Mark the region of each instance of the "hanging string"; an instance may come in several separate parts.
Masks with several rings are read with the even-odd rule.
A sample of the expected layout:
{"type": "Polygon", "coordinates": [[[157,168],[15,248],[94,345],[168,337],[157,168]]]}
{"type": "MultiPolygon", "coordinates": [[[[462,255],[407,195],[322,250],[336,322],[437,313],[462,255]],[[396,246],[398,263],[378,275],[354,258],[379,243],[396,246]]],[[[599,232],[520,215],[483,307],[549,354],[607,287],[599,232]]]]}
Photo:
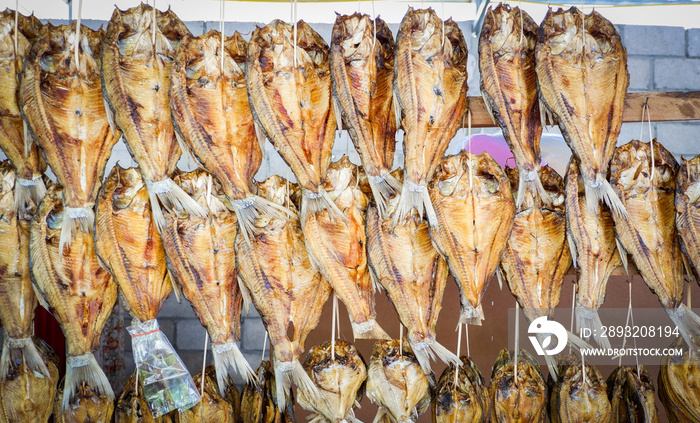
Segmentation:
{"type": "Polygon", "coordinates": [[[519,320],[520,312],[520,307],[518,302],[516,299],[516,305],[515,314],[516,312],[515,321],[515,329],[514,352],[514,381],[517,387],[519,383],[518,378],[518,368],[519,346],[519,338],[520,324],[519,320]]]}
{"type": "Polygon", "coordinates": [[[293,21],[294,51],[294,66],[296,69],[297,65],[297,29],[298,25],[297,20],[297,10],[298,0],[292,0],[293,2],[293,21]]]}
{"type": "MultiPolygon", "coordinates": [[[[575,305],[576,291],[575,287],[572,291],[571,315],[570,318],[570,332],[574,334],[574,323],[575,315],[574,310],[575,312],[575,305]]],[[[569,354],[571,354],[572,348],[572,343],[570,343],[569,346],[569,354]]]]}
{"type": "Polygon", "coordinates": [[[580,352],[581,356],[582,374],[582,383],[585,385],[587,385],[587,377],[586,372],[584,354],[582,349],[580,352]]]}
{"type": "MultiPolygon", "coordinates": [[[[442,36],[441,47],[444,48],[445,42],[445,22],[446,21],[442,20],[442,36]]],[[[444,9],[444,0],[441,0],[442,10],[442,16],[444,19],[445,14],[444,9]]]]}
{"type": "Polygon", "coordinates": [[[138,393],[139,379],[139,374],[138,369],[136,369],[135,374],[135,397],[139,398],[138,397],[138,393]]]}
{"type": "MultiPolygon", "coordinates": [[[[632,280],[630,277],[628,280],[628,291],[629,289],[628,296],[629,300],[628,301],[628,309],[626,318],[625,327],[629,326],[632,309],[632,280]]],[[[627,338],[626,330],[624,334],[623,333],[622,348],[624,349],[626,344],[627,338]]],[[[618,357],[618,366],[621,366],[622,358],[621,353],[618,357]]]]}
{"type": "Polygon", "coordinates": [[[18,13],[19,4],[19,0],[16,0],[16,4],[14,18],[14,48],[15,60],[17,60],[18,56],[18,31],[19,33],[18,27],[19,11],[18,13]]]}
{"type": "MultiPolygon", "coordinates": [[[[461,350],[462,324],[461,321],[457,327],[458,334],[457,349],[457,354],[458,358],[461,350]]],[[[458,385],[458,376],[459,372],[460,362],[458,361],[455,366],[455,377],[454,382],[456,388],[458,385]]]]}
{"type": "MultiPolygon", "coordinates": [[[[77,71],[81,68],[79,66],[79,51],[81,23],[82,17],[81,18],[82,12],[82,0],[78,0],[78,11],[76,23],[76,36],[74,52],[74,59],[77,71]]],[[[15,49],[18,48],[16,44],[15,49]]],[[[15,38],[18,36],[15,34],[15,38]]]]}
{"type": "Polygon", "coordinates": [[[224,18],[225,14],[225,0],[220,0],[220,31],[221,37],[220,60],[220,67],[223,77],[224,69],[224,65],[225,43],[224,28],[225,22],[224,18]]]}
{"type": "Polygon", "coordinates": [[[207,350],[208,346],[209,336],[208,331],[205,331],[205,340],[204,349],[203,360],[201,376],[201,392],[200,394],[203,398],[204,392],[204,380],[206,365],[207,350]]]}
{"type": "Polygon", "coordinates": [[[470,190],[474,189],[473,188],[473,171],[472,148],[472,119],[471,110],[468,108],[467,115],[468,140],[469,158],[469,178],[470,190]]]}
{"type": "Polygon", "coordinates": [[[265,331],[264,343],[263,345],[261,361],[264,361],[265,359],[265,354],[267,345],[268,337],[269,335],[267,331],[265,331]]]}
{"type": "Polygon", "coordinates": [[[399,324],[400,328],[399,345],[399,352],[400,357],[403,357],[403,353],[402,355],[403,349],[403,326],[400,322],[399,324]]]}
{"type": "Polygon", "coordinates": [[[464,328],[465,326],[465,338],[466,336],[465,342],[466,340],[467,357],[471,357],[470,352],[469,330],[469,325],[465,323],[464,328]]]}
{"type": "Polygon", "coordinates": [[[153,5],[152,26],[152,43],[155,50],[156,42],[157,20],[156,13],[156,0],[153,0],[153,5]]]}
{"type": "Polygon", "coordinates": [[[338,305],[337,298],[334,291],[333,293],[332,328],[331,351],[331,358],[333,362],[335,359],[335,351],[336,331],[336,318],[338,305]]]}
{"type": "Polygon", "coordinates": [[[374,0],[372,0],[371,3],[372,7],[373,27],[373,31],[372,50],[374,51],[375,46],[377,38],[377,18],[375,10],[375,5],[374,0]]]}

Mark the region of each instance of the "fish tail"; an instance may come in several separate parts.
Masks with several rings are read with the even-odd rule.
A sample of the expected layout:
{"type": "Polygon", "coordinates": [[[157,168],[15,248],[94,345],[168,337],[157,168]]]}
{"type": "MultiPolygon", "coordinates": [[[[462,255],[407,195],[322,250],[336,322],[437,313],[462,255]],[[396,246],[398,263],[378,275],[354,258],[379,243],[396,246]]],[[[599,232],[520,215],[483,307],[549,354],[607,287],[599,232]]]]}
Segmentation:
{"type": "Polygon", "coordinates": [[[597,215],[599,208],[599,204],[602,200],[617,216],[626,218],[628,214],[624,205],[607,180],[598,177],[595,181],[586,181],[584,185],[585,187],[586,203],[588,212],[597,215]]]}
{"type": "Polygon", "coordinates": [[[59,253],[63,254],[65,246],[70,246],[73,237],[76,233],[79,230],[87,234],[93,233],[95,216],[94,211],[91,207],[82,207],[78,208],[74,207],[64,207],[64,214],[59,243],[59,253]]]}
{"type": "Polygon", "coordinates": [[[690,351],[700,351],[700,317],[684,304],[680,304],[676,309],[666,309],[667,313],[673,322],[678,328],[681,335],[687,344],[690,351]]]}
{"type": "Polygon", "coordinates": [[[291,384],[294,383],[298,389],[302,390],[311,403],[316,404],[320,404],[323,400],[317,387],[306,372],[298,359],[288,362],[281,362],[275,359],[274,364],[276,391],[277,407],[281,410],[285,408],[291,396],[291,384]]]}
{"type": "Polygon", "coordinates": [[[411,210],[415,208],[423,219],[424,212],[427,216],[430,227],[437,228],[438,224],[436,214],[429,196],[426,185],[415,184],[410,181],[406,180],[403,185],[400,199],[393,220],[393,226],[395,227],[399,221],[409,214],[411,210]]]}
{"type": "Polygon", "coordinates": [[[254,235],[255,221],[261,217],[276,218],[282,218],[288,215],[293,215],[285,207],[256,195],[250,195],[241,200],[229,199],[232,208],[235,213],[243,236],[248,246],[250,246],[250,237],[254,235]]]}
{"type": "Polygon", "coordinates": [[[100,367],[92,353],[88,353],[78,356],[71,356],[67,357],[67,362],[65,378],[64,391],[62,401],[62,410],[68,410],[71,401],[78,391],[79,387],[84,384],[88,386],[99,395],[107,397],[111,402],[115,399],[114,393],[104,372],[100,367]]]}
{"type": "Polygon", "coordinates": [[[366,339],[389,340],[391,339],[387,333],[379,326],[375,319],[370,319],[366,321],[361,323],[351,322],[353,333],[354,339],[366,339]]]}
{"type": "Polygon", "coordinates": [[[305,222],[309,214],[314,214],[321,211],[328,210],[332,216],[335,216],[339,218],[343,221],[347,221],[347,219],[341,210],[337,206],[328,194],[323,187],[319,187],[318,191],[315,193],[304,189],[301,207],[301,221],[305,222]]]}
{"type": "Polygon", "coordinates": [[[558,378],[558,370],[556,362],[553,356],[549,355],[545,355],[544,358],[549,371],[549,373],[554,381],[557,382],[558,378]]]}
{"type": "Polygon", "coordinates": [[[46,191],[46,187],[41,176],[38,176],[31,179],[26,179],[18,178],[15,185],[15,210],[20,213],[25,212],[27,207],[30,202],[33,202],[38,205],[45,195],[46,191]]]}
{"type": "Polygon", "coordinates": [[[472,306],[468,301],[467,304],[461,307],[461,311],[460,316],[459,323],[469,324],[478,326],[482,326],[482,322],[485,318],[483,310],[481,303],[476,307],[472,306]]]}
{"type": "Polygon", "coordinates": [[[428,375],[432,373],[430,361],[435,359],[436,356],[443,362],[447,364],[462,365],[459,357],[445,347],[434,340],[420,342],[414,343],[409,341],[413,351],[424,373],[428,375]]]}
{"type": "Polygon", "coordinates": [[[234,375],[240,375],[246,383],[256,380],[256,376],[235,342],[228,342],[223,344],[212,344],[212,352],[220,393],[224,395],[226,387],[234,383],[234,375]]]}
{"type": "Polygon", "coordinates": [[[11,338],[5,331],[4,337],[2,354],[0,356],[0,381],[5,381],[10,371],[11,366],[18,367],[19,363],[25,363],[25,366],[34,373],[35,377],[51,377],[45,363],[37,349],[31,337],[23,338],[11,338]]]}
{"type": "Polygon", "coordinates": [[[191,215],[196,215],[200,217],[207,217],[207,211],[193,199],[169,177],[161,181],[153,182],[146,179],[146,185],[150,200],[154,221],[159,233],[165,225],[165,218],[159,200],[162,201],[164,206],[171,210],[182,210],[191,215]]]}
{"type": "MultiPolygon", "coordinates": [[[[601,337],[602,331],[602,323],[597,309],[587,308],[577,304],[575,308],[577,330],[581,333],[581,329],[590,329],[597,344],[602,348],[609,349],[611,345],[607,337],[601,337]]],[[[585,340],[590,339],[586,335],[585,340]]]]}
{"type": "Polygon", "coordinates": [[[385,174],[368,178],[368,181],[379,212],[380,216],[384,215],[386,211],[386,204],[391,198],[400,193],[401,189],[401,183],[389,173],[385,173],[385,174]]]}
{"type": "Polygon", "coordinates": [[[516,207],[519,207],[522,203],[527,192],[537,193],[544,204],[551,204],[551,197],[545,189],[541,181],[540,175],[538,170],[524,171],[522,169],[519,173],[519,182],[516,203],[516,207]]]}

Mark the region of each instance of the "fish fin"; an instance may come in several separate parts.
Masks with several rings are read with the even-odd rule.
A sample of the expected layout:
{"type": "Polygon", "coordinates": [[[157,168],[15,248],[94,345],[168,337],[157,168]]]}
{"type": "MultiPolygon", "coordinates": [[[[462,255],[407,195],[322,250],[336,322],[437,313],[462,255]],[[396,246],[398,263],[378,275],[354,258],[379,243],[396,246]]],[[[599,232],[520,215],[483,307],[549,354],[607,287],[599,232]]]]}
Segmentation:
{"type": "Polygon", "coordinates": [[[685,254],[681,254],[681,257],[683,261],[683,264],[684,268],[687,278],[688,281],[691,282],[695,281],[695,277],[693,273],[692,269],[685,254]]]}
{"type": "Polygon", "coordinates": [[[248,246],[251,246],[250,237],[254,235],[254,229],[256,220],[261,217],[276,218],[283,218],[286,216],[293,216],[292,212],[280,205],[256,195],[251,195],[241,200],[229,199],[232,208],[236,215],[239,225],[241,229],[241,233],[248,246]]]}
{"type": "MultiPolygon", "coordinates": [[[[176,138],[177,142],[180,148],[182,156],[180,157],[183,159],[190,165],[193,163],[196,163],[201,166],[199,162],[194,160],[194,156],[189,146],[186,142],[175,122],[175,129],[174,131],[176,138]]],[[[175,121],[173,118],[173,123],[175,121]]]]}
{"type": "Polygon", "coordinates": [[[628,215],[626,208],[607,180],[603,179],[596,179],[594,182],[588,181],[584,182],[587,209],[590,213],[598,215],[599,207],[599,202],[603,201],[607,204],[611,211],[619,217],[626,218],[628,215]]]}
{"type": "Polygon", "coordinates": [[[387,415],[387,414],[386,410],[383,407],[379,406],[377,412],[373,421],[373,423],[381,423],[383,420],[385,415],[387,415]]]}
{"type": "Polygon", "coordinates": [[[403,113],[401,104],[399,98],[400,100],[397,87],[394,83],[393,89],[392,104],[392,108],[394,113],[396,126],[397,130],[399,129],[403,129],[402,124],[402,115],[403,113]]]}
{"type": "Polygon", "coordinates": [[[117,129],[115,123],[115,114],[105,95],[103,97],[103,101],[104,107],[106,114],[107,120],[113,137],[117,138],[117,129]]]}
{"type": "Polygon", "coordinates": [[[343,127],[342,122],[342,109],[340,103],[338,99],[335,95],[332,95],[332,98],[335,117],[336,123],[336,134],[341,131],[343,127]]]}
{"type": "Polygon", "coordinates": [[[312,193],[306,190],[302,190],[303,194],[301,208],[301,222],[305,222],[309,214],[309,213],[314,214],[327,209],[331,215],[340,218],[342,221],[347,222],[347,218],[331,198],[324,188],[320,187],[317,193],[312,193]]]}
{"type": "Polygon", "coordinates": [[[107,397],[110,401],[114,401],[115,396],[110,384],[105,374],[92,353],[87,353],[83,355],[67,357],[66,372],[64,382],[64,389],[62,401],[62,410],[68,410],[70,405],[71,400],[76,394],[83,383],[88,386],[99,395],[107,397]]]}
{"type": "Polygon", "coordinates": [[[12,338],[5,332],[3,334],[3,349],[0,358],[0,381],[5,381],[10,371],[11,365],[18,367],[20,363],[24,362],[27,368],[33,372],[36,377],[44,377],[49,378],[50,374],[31,337],[18,339],[12,338]]]}
{"type": "Polygon", "coordinates": [[[306,372],[298,359],[288,362],[281,362],[274,358],[274,367],[276,390],[277,408],[284,409],[291,398],[291,384],[294,383],[313,404],[319,404],[324,401],[317,387],[306,372]]]}
{"type": "Polygon", "coordinates": [[[146,180],[146,184],[151,204],[152,212],[154,221],[159,233],[165,225],[165,218],[162,211],[160,201],[162,201],[164,206],[171,210],[183,210],[191,215],[196,215],[200,217],[206,217],[208,212],[170,178],[155,182],[146,180]]]}
{"type": "Polygon", "coordinates": [[[370,278],[372,285],[373,289],[373,293],[377,293],[382,291],[383,287],[372,269],[369,270],[370,278]]]}
{"type": "Polygon", "coordinates": [[[544,204],[551,204],[552,200],[550,195],[545,189],[541,181],[540,174],[536,169],[528,172],[521,170],[519,173],[519,182],[516,203],[516,208],[520,207],[527,192],[537,193],[544,204]]]}
{"type": "Polygon", "coordinates": [[[572,265],[576,268],[578,267],[577,258],[577,249],[575,243],[575,241],[572,236],[568,233],[567,233],[566,237],[571,255],[572,259],[572,265]]]}
{"type": "Polygon", "coordinates": [[[484,103],[485,106],[492,121],[495,127],[496,125],[497,127],[497,123],[494,116],[491,104],[487,96],[485,91],[482,90],[481,93],[484,103]]]}
{"type": "Polygon", "coordinates": [[[223,344],[212,344],[212,352],[220,393],[223,396],[228,386],[234,383],[234,375],[240,375],[246,383],[254,381],[257,377],[235,342],[231,341],[223,344]]]}
{"type": "Polygon", "coordinates": [[[359,323],[351,322],[353,333],[354,339],[367,339],[386,340],[390,340],[391,338],[378,324],[375,319],[370,319],[365,322],[359,323]]]}
{"type": "Polygon", "coordinates": [[[180,305],[182,302],[182,291],[180,286],[169,270],[167,270],[167,277],[168,277],[173,289],[176,299],[176,300],[180,305]]]}
{"type": "Polygon", "coordinates": [[[311,419],[307,422],[310,423],[322,423],[327,422],[327,419],[321,415],[319,414],[318,414],[314,417],[308,417],[311,419]]]}
{"type": "Polygon", "coordinates": [[[63,207],[64,214],[59,243],[59,254],[63,254],[65,245],[70,246],[71,244],[72,238],[78,230],[79,230],[87,234],[93,233],[94,227],[94,221],[95,217],[93,208],[87,207],[78,208],[70,207],[63,207]]]}
{"type": "Polygon", "coordinates": [[[666,309],[667,313],[675,325],[677,326],[680,333],[688,346],[690,351],[700,351],[700,317],[684,304],[680,304],[675,310],[666,309]]]}
{"type": "Polygon", "coordinates": [[[555,125],[555,120],[553,115],[550,109],[545,101],[540,98],[539,102],[540,116],[542,127],[550,126],[551,127],[555,125]]]}
{"type": "Polygon", "coordinates": [[[503,275],[500,266],[495,270],[499,286],[499,290],[503,291],[503,284],[504,286],[503,279],[503,275]]]}
{"type": "Polygon", "coordinates": [[[252,297],[250,291],[240,276],[238,276],[237,279],[240,292],[243,299],[243,305],[245,309],[246,315],[248,315],[250,311],[250,306],[252,302],[252,297]]]}
{"type": "Polygon", "coordinates": [[[266,138],[265,134],[257,120],[254,120],[254,126],[256,137],[261,151],[263,161],[265,158],[265,144],[266,138]]]}
{"type": "Polygon", "coordinates": [[[47,300],[46,299],[43,293],[39,289],[35,283],[32,283],[32,287],[34,291],[36,297],[40,305],[48,312],[53,315],[53,314],[47,300]]]}
{"type": "Polygon", "coordinates": [[[468,301],[467,304],[461,307],[459,323],[469,324],[478,326],[482,326],[482,322],[485,318],[481,302],[477,307],[473,307],[468,301]]]}
{"type": "Polygon", "coordinates": [[[30,179],[25,179],[17,178],[15,186],[15,210],[19,213],[25,214],[28,203],[33,202],[38,205],[45,195],[46,191],[46,186],[41,176],[30,179]]]}
{"type": "Polygon", "coordinates": [[[577,304],[575,308],[576,320],[576,324],[579,334],[583,328],[590,329],[597,344],[602,348],[609,349],[611,345],[607,337],[601,337],[602,331],[602,323],[597,309],[590,309],[577,304]]]}
{"type": "Polygon", "coordinates": [[[628,261],[628,255],[627,251],[623,246],[617,237],[615,239],[617,250],[626,273],[629,274],[628,261]]]}
{"type": "Polygon", "coordinates": [[[435,359],[436,356],[443,362],[447,364],[460,365],[461,367],[462,364],[458,356],[453,353],[444,346],[433,340],[429,342],[427,341],[416,343],[409,342],[416,357],[423,371],[426,375],[430,375],[432,372],[430,361],[435,359]]]}
{"type": "Polygon", "coordinates": [[[549,373],[552,377],[552,378],[556,383],[558,380],[558,371],[556,362],[553,356],[549,355],[545,355],[544,358],[549,371],[549,373]]]}
{"type": "Polygon", "coordinates": [[[24,146],[24,152],[25,158],[29,157],[31,150],[32,145],[35,143],[34,137],[33,137],[26,119],[22,119],[23,126],[24,146]]]}
{"type": "Polygon", "coordinates": [[[415,208],[423,219],[424,211],[432,229],[438,227],[437,217],[428,193],[426,185],[418,185],[406,180],[403,185],[401,194],[397,208],[394,213],[393,226],[395,227],[399,221],[409,214],[411,210],[415,208]]]}
{"type": "Polygon", "coordinates": [[[384,216],[386,209],[386,205],[389,200],[396,195],[400,194],[402,186],[400,182],[389,173],[386,174],[367,178],[380,216],[384,216]]]}

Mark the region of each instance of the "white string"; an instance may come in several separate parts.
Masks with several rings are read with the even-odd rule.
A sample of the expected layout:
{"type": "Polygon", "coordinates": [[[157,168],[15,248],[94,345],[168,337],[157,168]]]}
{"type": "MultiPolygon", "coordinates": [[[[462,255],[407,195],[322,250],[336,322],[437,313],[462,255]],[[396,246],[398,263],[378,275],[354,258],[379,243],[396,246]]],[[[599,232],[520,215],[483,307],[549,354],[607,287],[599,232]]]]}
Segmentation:
{"type": "Polygon", "coordinates": [[[467,115],[468,138],[469,160],[469,176],[470,190],[474,189],[473,188],[473,168],[472,149],[471,145],[472,139],[472,127],[471,112],[468,108],[467,115]]]}
{"type": "Polygon", "coordinates": [[[471,357],[470,355],[470,351],[469,332],[469,325],[465,323],[465,332],[466,340],[465,338],[466,343],[467,353],[467,357],[471,357]]]}
{"type": "Polygon", "coordinates": [[[139,376],[138,370],[139,369],[136,369],[135,374],[135,397],[138,397],[139,376]]]}
{"type": "Polygon", "coordinates": [[[15,61],[18,57],[18,24],[19,14],[18,10],[19,6],[19,0],[16,0],[15,14],[14,27],[14,47],[15,61]]]}
{"type": "MultiPolygon", "coordinates": [[[[625,327],[629,326],[632,309],[632,280],[631,277],[628,281],[628,287],[629,291],[628,296],[629,300],[628,305],[628,310],[626,318],[625,327]]],[[[625,348],[627,337],[626,331],[624,332],[622,343],[622,348],[625,348]]],[[[621,366],[622,359],[622,355],[618,355],[618,366],[621,366]]]]}
{"type": "Polygon", "coordinates": [[[687,296],[686,294],[687,300],[687,306],[689,309],[692,308],[692,294],[691,283],[688,283],[687,286],[687,296]]]}
{"type": "Polygon", "coordinates": [[[153,0],[153,9],[152,30],[152,43],[155,50],[156,40],[157,23],[156,10],[156,0],[153,0]]]}
{"type": "Polygon", "coordinates": [[[336,317],[338,305],[337,299],[337,295],[333,291],[333,297],[332,324],[332,328],[331,351],[331,358],[334,362],[335,358],[335,351],[336,329],[336,317]]]}
{"type": "Polygon", "coordinates": [[[404,328],[402,324],[400,322],[399,324],[400,328],[399,345],[400,348],[399,349],[400,357],[403,357],[402,350],[403,352],[403,332],[404,328]]]}
{"type": "Polygon", "coordinates": [[[514,349],[514,377],[515,385],[518,386],[518,367],[519,345],[519,338],[520,322],[519,324],[520,307],[518,301],[516,300],[515,332],[514,349]]]}
{"type": "Polygon", "coordinates": [[[294,45],[294,66],[296,69],[297,65],[297,29],[298,25],[297,20],[297,10],[298,0],[292,0],[293,2],[293,21],[294,29],[293,27],[294,45]]]}
{"type": "Polygon", "coordinates": [[[268,337],[269,336],[267,331],[265,331],[264,343],[263,345],[261,361],[264,361],[265,359],[265,354],[267,345],[268,337]]]}
{"type": "Polygon", "coordinates": [[[76,34],[75,47],[74,52],[76,69],[79,73],[80,66],[79,68],[79,50],[81,26],[82,4],[82,0],[78,0],[78,16],[76,22],[76,34]]]}
{"type": "MultiPolygon", "coordinates": [[[[570,332],[574,334],[574,320],[575,316],[574,312],[575,308],[576,288],[574,288],[572,292],[572,303],[571,307],[570,328],[570,332]]],[[[569,354],[571,354],[572,344],[571,342],[569,345],[569,354]]]]}
{"type": "Polygon", "coordinates": [[[209,336],[208,331],[205,331],[205,340],[204,349],[203,360],[201,378],[201,395],[203,398],[204,392],[204,380],[206,365],[206,361],[208,344],[209,336]]]}
{"type": "Polygon", "coordinates": [[[225,14],[225,0],[220,0],[220,30],[221,38],[220,61],[220,66],[223,78],[224,69],[224,65],[225,43],[224,28],[225,22],[224,18],[225,14]]]}
{"type": "MultiPolygon", "coordinates": [[[[461,321],[457,327],[458,334],[457,349],[457,354],[458,358],[461,350],[462,324],[461,321]]],[[[456,388],[458,385],[458,378],[460,363],[459,360],[455,366],[455,377],[454,382],[456,388]]]]}
{"type": "Polygon", "coordinates": [[[586,372],[584,354],[582,349],[580,352],[581,356],[582,376],[582,383],[585,385],[587,385],[587,379],[586,372]]]}

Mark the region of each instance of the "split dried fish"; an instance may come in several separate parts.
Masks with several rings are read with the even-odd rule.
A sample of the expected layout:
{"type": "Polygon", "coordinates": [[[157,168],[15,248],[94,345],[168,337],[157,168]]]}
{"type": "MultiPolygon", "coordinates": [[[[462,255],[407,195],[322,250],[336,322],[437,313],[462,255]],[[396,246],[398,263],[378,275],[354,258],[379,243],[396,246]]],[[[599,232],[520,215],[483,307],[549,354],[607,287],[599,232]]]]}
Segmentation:
{"type": "Polygon", "coordinates": [[[605,204],[596,204],[596,213],[591,213],[586,206],[584,182],[580,175],[579,164],[573,157],[568,166],[566,177],[566,203],[567,237],[571,251],[574,265],[577,269],[578,277],[576,288],[576,324],[579,334],[583,328],[590,329],[596,342],[603,348],[610,348],[610,343],[607,337],[598,336],[603,332],[598,310],[605,298],[607,282],[613,270],[623,263],[617,249],[612,212],[605,204]]]}
{"type": "Polygon", "coordinates": [[[117,299],[117,287],[108,271],[100,266],[94,248],[93,236],[83,232],[77,232],[71,244],[61,252],[59,240],[66,220],[63,204],[63,191],[58,185],[49,188],[32,221],[30,233],[30,262],[33,281],[41,303],[51,311],[61,326],[66,339],[67,366],[64,385],[57,397],[57,406],[64,414],[63,419],[69,421],[80,416],[109,416],[104,421],[110,421],[113,407],[114,394],[108,380],[92,353],[98,348],[101,333],[117,299]]]}
{"type": "Polygon", "coordinates": [[[404,140],[405,172],[400,202],[394,217],[396,223],[415,208],[422,217],[425,212],[432,228],[438,224],[427,190],[427,186],[442,157],[460,125],[467,110],[467,46],[461,30],[453,20],[442,21],[432,9],[414,10],[410,6],[400,25],[397,37],[395,77],[394,83],[397,109],[397,115],[401,113],[401,126],[405,133],[404,140]]]}
{"type": "Polygon", "coordinates": [[[691,263],[694,267],[698,282],[700,282],[700,154],[692,159],[688,160],[683,160],[677,175],[677,187],[675,199],[676,213],[676,221],[677,229],[681,239],[681,247],[688,257],[691,263]]]}
{"type": "Polygon", "coordinates": [[[114,423],[173,423],[172,418],[167,414],[157,418],[153,417],[146,401],[143,395],[143,389],[138,389],[138,397],[135,392],[136,382],[136,375],[132,374],[125,385],[119,397],[115,407],[114,418],[114,423]]]}
{"type": "Polygon", "coordinates": [[[46,189],[42,175],[46,168],[46,164],[40,154],[39,147],[32,139],[29,131],[25,131],[25,124],[22,118],[18,99],[19,77],[25,58],[29,52],[31,45],[37,38],[42,24],[33,14],[27,17],[9,8],[0,13],[0,147],[10,161],[15,170],[17,177],[15,200],[15,211],[24,212],[33,205],[35,206],[43,198],[46,189]]]}
{"type": "Polygon", "coordinates": [[[674,202],[678,165],[673,155],[654,139],[653,150],[650,144],[634,140],[617,148],[610,165],[610,182],[627,210],[628,217],[614,216],[617,237],[625,250],[631,254],[639,271],[645,282],[656,295],[667,313],[691,349],[697,352],[700,348],[700,317],[682,303],[684,282],[683,275],[683,260],[676,227],[676,213],[674,202]]]}
{"type": "Polygon", "coordinates": [[[237,373],[247,381],[255,375],[239,349],[242,299],[237,280],[235,241],[237,232],[236,215],[224,205],[225,197],[220,183],[203,169],[190,172],[176,172],[173,179],[185,193],[196,201],[200,207],[208,211],[208,217],[201,217],[182,211],[171,210],[165,214],[166,225],[162,229],[161,237],[166,254],[169,270],[181,288],[184,295],[190,302],[196,315],[209,334],[217,377],[217,384],[222,394],[234,383],[234,377],[237,373]]]}
{"type": "MultiPolygon", "coordinates": [[[[682,356],[666,356],[662,358],[658,379],[659,396],[664,407],[668,418],[671,423],[700,422],[700,382],[700,361],[697,354],[690,355],[686,350],[682,356]]],[[[682,341],[680,337],[670,347],[678,348],[682,346],[682,341]]]]}
{"type": "Polygon", "coordinates": [[[431,235],[436,248],[447,260],[452,274],[458,283],[461,296],[460,323],[481,325],[484,316],[481,301],[490,279],[497,267],[502,253],[506,247],[513,226],[515,211],[509,178],[494,159],[487,152],[476,156],[463,151],[458,154],[445,158],[440,164],[428,188],[431,200],[436,213],[438,225],[431,228],[431,235]]]}
{"type": "Polygon", "coordinates": [[[385,212],[387,202],[401,190],[401,184],[390,173],[393,162],[395,149],[396,118],[393,109],[393,85],[395,56],[393,35],[384,21],[378,17],[373,20],[367,15],[356,13],[352,15],[337,15],[332,34],[330,58],[336,114],[340,113],[356,149],[360,155],[374,199],[381,214],[385,212]]]}
{"type": "Polygon", "coordinates": [[[257,186],[257,192],[263,198],[289,210],[291,214],[276,217],[262,216],[255,221],[248,244],[240,233],[236,239],[237,261],[241,289],[248,292],[264,323],[272,345],[277,405],[284,410],[291,392],[291,382],[295,383],[299,389],[306,389],[309,397],[318,396],[315,386],[304,370],[299,360],[305,349],[304,345],[307,335],[318,325],[323,308],[331,292],[331,287],[321,274],[312,264],[308,255],[296,205],[293,199],[299,197],[299,187],[278,176],[272,176],[257,186]],[[293,336],[288,335],[291,327],[293,336]]]}
{"type": "Polygon", "coordinates": [[[612,417],[611,405],[607,395],[607,384],[596,367],[588,363],[582,364],[565,359],[563,364],[560,364],[558,373],[560,377],[556,383],[550,378],[549,409],[550,422],[555,423],[578,422],[597,422],[606,423],[611,421],[612,417]]]}
{"type": "Polygon", "coordinates": [[[91,235],[94,229],[94,206],[107,161],[118,138],[110,129],[102,97],[102,87],[100,82],[101,54],[103,30],[95,31],[76,23],[62,26],[47,25],[42,28],[26,59],[19,89],[20,104],[32,136],[42,148],[43,154],[63,189],[63,220],[59,251],[70,245],[78,230],[91,235]]]}
{"type": "Polygon", "coordinates": [[[108,269],[119,287],[121,303],[131,316],[142,322],[155,319],[172,290],[173,286],[167,271],[165,255],[160,236],[153,222],[146,185],[137,168],[123,168],[117,163],[105,182],[98,199],[96,219],[95,247],[103,265],[108,269]]]}
{"type": "Polygon", "coordinates": [[[104,89],[104,100],[113,131],[122,130],[129,151],[138,165],[148,190],[153,216],[157,227],[160,231],[165,224],[160,202],[168,209],[177,209],[204,218],[206,211],[176,185],[171,178],[182,152],[177,141],[171,117],[171,109],[169,97],[174,58],[180,44],[190,33],[185,25],[172,10],[161,12],[144,3],[124,11],[116,8],[108,24],[103,44],[102,71],[102,81],[104,89]]]}
{"type": "MultiPolygon", "coordinates": [[[[176,414],[175,423],[204,423],[208,422],[227,423],[235,423],[240,413],[240,409],[234,409],[234,405],[229,402],[226,397],[226,392],[221,391],[222,387],[217,384],[218,374],[211,364],[205,368],[204,374],[201,372],[193,378],[198,390],[203,393],[201,401],[192,407],[176,414]]],[[[232,392],[229,396],[238,398],[238,393],[234,385],[230,384],[225,389],[232,392]]]]}
{"type": "Polygon", "coordinates": [[[529,14],[518,7],[512,8],[506,4],[500,3],[497,7],[489,9],[486,13],[479,40],[479,63],[481,78],[481,91],[488,109],[500,128],[513,154],[520,173],[519,189],[516,199],[516,206],[521,205],[526,190],[537,190],[542,198],[547,199],[539,175],[541,158],[540,153],[540,140],[542,129],[538,97],[535,52],[539,28],[529,14]]]}
{"type": "Polygon", "coordinates": [[[621,126],[625,97],[629,82],[626,51],[613,24],[596,11],[586,15],[574,6],[567,10],[559,9],[555,11],[550,8],[541,25],[540,34],[536,49],[537,73],[540,98],[557,121],[565,140],[580,163],[580,170],[584,183],[587,208],[590,213],[595,213],[599,202],[603,200],[617,216],[626,216],[625,208],[607,180],[608,166],[613,154],[621,126]]]}
{"type": "Polygon", "coordinates": [[[619,366],[611,373],[607,380],[607,389],[608,397],[611,403],[612,415],[611,423],[640,423],[644,422],[653,423],[659,422],[652,379],[648,372],[643,368],[634,369],[624,366],[619,366]]]}
{"type": "Polygon", "coordinates": [[[358,185],[361,168],[351,163],[346,155],[331,165],[327,174],[327,197],[342,214],[340,219],[329,210],[316,211],[307,214],[306,219],[302,218],[302,226],[306,241],[307,249],[312,262],[321,272],[348,309],[354,337],[358,339],[390,339],[376,321],[374,291],[367,262],[365,221],[368,199],[358,185]]]}
{"type": "Polygon", "coordinates": [[[504,349],[499,354],[492,371],[489,391],[491,396],[492,405],[491,422],[500,422],[539,423],[545,421],[546,414],[547,396],[545,382],[537,362],[527,351],[521,350],[517,358],[517,373],[515,365],[515,358],[510,355],[508,351],[504,349]]]}
{"type": "Polygon", "coordinates": [[[77,395],[75,401],[71,402],[69,409],[62,408],[61,398],[65,398],[63,384],[61,383],[58,388],[54,404],[54,421],[57,423],[111,423],[114,410],[114,400],[108,398],[85,385],[78,386],[77,395]]]}
{"type": "Polygon", "coordinates": [[[275,385],[275,377],[272,364],[264,359],[256,371],[256,379],[246,384],[242,392],[240,421],[244,423],[295,423],[293,412],[293,398],[291,398],[283,412],[278,409],[274,400],[276,390],[275,385]]]}
{"type": "Polygon", "coordinates": [[[477,422],[486,423],[490,421],[491,411],[491,398],[483,377],[475,363],[468,356],[461,356],[462,364],[457,369],[452,363],[444,370],[438,383],[437,390],[433,398],[432,407],[433,422],[440,423],[477,422]]]}

